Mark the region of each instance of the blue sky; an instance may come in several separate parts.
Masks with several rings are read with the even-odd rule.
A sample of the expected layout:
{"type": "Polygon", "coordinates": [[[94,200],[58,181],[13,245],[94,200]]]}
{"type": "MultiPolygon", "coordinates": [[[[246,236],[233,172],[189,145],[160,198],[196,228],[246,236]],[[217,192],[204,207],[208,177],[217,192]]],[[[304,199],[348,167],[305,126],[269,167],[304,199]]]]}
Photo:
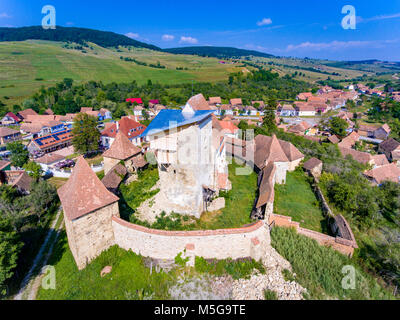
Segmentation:
{"type": "Polygon", "coordinates": [[[57,25],[83,27],[111,31],[127,35],[138,40],[154,44],[163,48],[196,45],[230,46],[257,50],[282,56],[290,56],[320,58],[336,60],[378,59],[396,61],[400,61],[400,1],[396,0],[367,1],[353,0],[284,0],[242,1],[230,0],[210,1],[152,0],[144,1],[131,0],[127,1],[113,0],[0,0],[0,26],[18,27],[23,26],[40,25],[43,16],[40,11],[44,5],[53,5],[57,12],[57,25]],[[342,29],[341,22],[344,16],[341,9],[345,5],[352,5],[356,8],[357,21],[356,30],[342,29]]]}

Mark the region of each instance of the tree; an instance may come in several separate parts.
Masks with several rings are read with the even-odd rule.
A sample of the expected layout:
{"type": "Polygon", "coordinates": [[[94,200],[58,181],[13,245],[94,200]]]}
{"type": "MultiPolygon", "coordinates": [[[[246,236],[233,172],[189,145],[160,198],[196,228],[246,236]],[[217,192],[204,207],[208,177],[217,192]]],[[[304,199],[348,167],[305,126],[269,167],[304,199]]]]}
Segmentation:
{"type": "Polygon", "coordinates": [[[56,203],[57,195],[55,187],[43,180],[39,182],[34,184],[33,185],[32,190],[30,195],[26,199],[27,203],[29,203],[29,210],[38,218],[38,222],[41,223],[41,217],[48,212],[49,208],[56,203]]]}
{"type": "Polygon", "coordinates": [[[276,117],[275,113],[277,105],[277,101],[272,98],[268,100],[266,107],[264,110],[263,127],[267,130],[268,134],[270,134],[277,129],[275,118],[276,117]]]}
{"type": "Polygon", "coordinates": [[[74,120],[72,132],[73,138],[72,143],[76,151],[83,154],[98,150],[100,137],[100,133],[97,127],[97,119],[94,117],[84,113],[79,113],[74,120]]]}
{"type": "Polygon", "coordinates": [[[13,276],[13,271],[17,265],[18,256],[22,247],[22,243],[19,241],[17,233],[13,230],[9,223],[4,219],[0,217],[0,296],[3,296],[7,294],[7,290],[5,284],[6,280],[7,280],[13,276]]]}
{"type": "Polygon", "coordinates": [[[29,152],[26,148],[21,142],[17,141],[7,144],[7,150],[11,152],[11,161],[14,166],[21,168],[29,161],[29,152]]]}
{"type": "Polygon", "coordinates": [[[29,175],[37,181],[40,179],[43,173],[43,171],[40,165],[35,162],[31,161],[27,163],[23,166],[23,167],[29,175]]]}
{"type": "Polygon", "coordinates": [[[142,115],[145,121],[149,120],[149,116],[148,112],[144,109],[142,109],[142,115]]]}
{"type": "Polygon", "coordinates": [[[348,124],[346,120],[336,117],[334,117],[330,120],[329,125],[330,129],[332,133],[341,137],[345,137],[347,135],[346,130],[348,128],[348,124]]]}

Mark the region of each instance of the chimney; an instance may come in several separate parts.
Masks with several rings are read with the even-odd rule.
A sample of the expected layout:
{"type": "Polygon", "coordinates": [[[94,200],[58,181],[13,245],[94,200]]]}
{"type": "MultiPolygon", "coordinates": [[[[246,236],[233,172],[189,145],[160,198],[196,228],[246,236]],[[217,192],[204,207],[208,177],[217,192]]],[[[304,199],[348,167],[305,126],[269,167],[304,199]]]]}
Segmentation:
{"type": "Polygon", "coordinates": [[[116,124],[116,131],[118,134],[119,128],[119,121],[117,121],[116,124]]]}

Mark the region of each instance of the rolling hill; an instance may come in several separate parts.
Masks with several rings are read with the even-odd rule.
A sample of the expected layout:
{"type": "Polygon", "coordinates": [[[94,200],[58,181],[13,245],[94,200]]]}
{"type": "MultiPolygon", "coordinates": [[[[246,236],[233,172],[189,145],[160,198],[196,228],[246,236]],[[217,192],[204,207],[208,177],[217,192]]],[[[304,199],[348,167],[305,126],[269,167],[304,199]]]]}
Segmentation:
{"type": "Polygon", "coordinates": [[[138,48],[144,48],[159,51],[162,50],[156,46],[145,43],[135,40],[123,35],[110,32],[100,31],[91,29],[68,27],[60,27],[58,26],[54,29],[45,30],[40,26],[31,26],[33,27],[10,28],[0,28],[0,42],[11,41],[42,40],[66,42],[74,42],[80,44],[84,44],[90,42],[105,47],[132,46],[138,48]]]}
{"type": "Polygon", "coordinates": [[[162,51],[174,54],[179,54],[196,55],[206,57],[214,57],[222,59],[237,58],[251,56],[269,58],[274,57],[273,55],[251,50],[240,49],[232,47],[225,47],[203,46],[197,46],[193,47],[186,47],[165,49],[162,51]]]}

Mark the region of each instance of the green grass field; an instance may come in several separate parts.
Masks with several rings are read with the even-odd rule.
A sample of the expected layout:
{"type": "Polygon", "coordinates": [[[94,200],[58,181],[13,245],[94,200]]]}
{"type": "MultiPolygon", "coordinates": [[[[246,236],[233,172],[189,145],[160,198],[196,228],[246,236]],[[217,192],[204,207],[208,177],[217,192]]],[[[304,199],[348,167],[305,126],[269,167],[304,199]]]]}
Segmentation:
{"type": "Polygon", "coordinates": [[[162,272],[158,273],[154,271],[151,273],[149,268],[145,266],[143,258],[131,252],[126,251],[115,246],[104,252],[83,270],[79,271],[76,266],[72,254],[69,249],[66,235],[64,231],[54,249],[54,251],[49,261],[49,265],[55,266],[56,274],[56,290],[46,290],[40,287],[38,294],[37,299],[42,300],[141,300],[147,298],[151,298],[155,300],[169,298],[168,290],[171,284],[175,283],[176,275],[171,271],[170,273],[162,272]],[[112,266],[112,273],[102,278],[99,273],[106,266],[112,266]]]}
{"type": "Polygon", "coordinates": [[[89,44],[94,48],[86,53],[80,51],[62,48],[64,43],[34,40],[19,42],[0,42],[0,100],[11,106],[22,101],[42,86],[51,86],[65,78],[72,78],[77,82],[94,80],[106,83],[113,82],[129,82],[135,80],[141,85],[150,79],[155,83],[167,84],[182,83],[194,81],[212,81],[226,80],[230,73],[242,70],[236,65],[223,65],[218,63],[218,59],[183,55],[175,55],[143,49],[134,49],[130,50],[122,48],[119,53],[114,49],[108,49],[100,47],[94,44],[89,44]],[[165,65],[167,69],[159,69],[138,65],[133,62],[121,61],[120,56],[133,58],[144,62],[165,65]],[[188,70],[176,70],[177,67],[186,68],[188,70]],[[4,95],[11,98],[8,100],[3,99],[4,95]]]}
{"type": "Polygon", "coordinates": [[[275,185],[275,201],[274,210],[276,214],[293,217],[293,221],[300,222],[302,227],[319,232],[327,232],[327,226],[326,221],[320,208],[320,205],[307,179],[302,169],[287,173],[287,180],[285,185],[275,185]]]}

